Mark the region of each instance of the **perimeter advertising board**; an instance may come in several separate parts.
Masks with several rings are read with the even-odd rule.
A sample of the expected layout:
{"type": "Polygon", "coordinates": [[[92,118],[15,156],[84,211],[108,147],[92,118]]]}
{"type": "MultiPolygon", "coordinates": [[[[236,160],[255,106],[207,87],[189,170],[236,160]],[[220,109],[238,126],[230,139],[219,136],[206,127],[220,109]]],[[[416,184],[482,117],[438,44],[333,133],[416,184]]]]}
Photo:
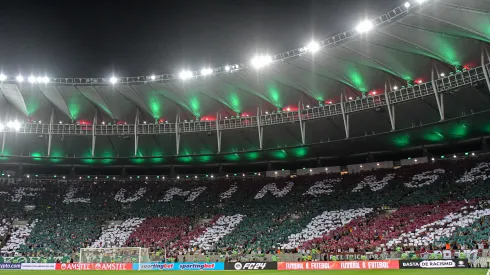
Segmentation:
{"type": "Polygon", "coordinates": [[[55,270],[56,266],[56,264],[54,263],[22,263],[21,265],[21,269],[24,270],[55,270]]]}
{"type": "Polygon", "coordinates": [[[21,264],[19,263],[0,263],[0,270],[3,269],[10,269],[8,270],[17,269],[21,269],[21,264]]]}
{"type": "Polygon", "coordinates": [[[225,263],[225,270],[277,270],[278,264],[277,262],[229,262],[225,263]]]}
{"type": "Polygon", "coordinates": [[[55,269],[58,270],[132,270],[133,268],[133,264],[131,263],[57,263],[59,264],[55,264],[55,269]]]}
{"type": "Polygon", "coordinates": [[[224,270],[224,263],[220,262],[212,263],[208,262],[204,263],[205,262],[197,263],[160,263],[154,262],[156,263],[149,263],[133,264],[133,270],[224,270]]]}
{"type": "Polygon", "coordinates": [[[456,260],[401,260],[400,263],[400,269],[419,268],[465,268],[469,267],[469,264],[467,259],[463,260],[459,260],[455,259],[456,260]]]}
{"type": "Polygon", "coordinates": [[[380,269],[399,269],[399,261],[395,260],[382,260],[378,261],[334,261],[312,262],[278,262],[278,270],[357,270],[380,269]]]}

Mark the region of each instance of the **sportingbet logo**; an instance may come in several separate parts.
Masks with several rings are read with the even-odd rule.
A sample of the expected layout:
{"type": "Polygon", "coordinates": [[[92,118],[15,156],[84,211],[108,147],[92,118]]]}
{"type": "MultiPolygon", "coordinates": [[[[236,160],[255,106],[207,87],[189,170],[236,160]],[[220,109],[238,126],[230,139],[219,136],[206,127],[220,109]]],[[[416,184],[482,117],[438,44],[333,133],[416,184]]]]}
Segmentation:
{"type": "Polygon", "coordinates": [[[172,269],[174,268],[174,264],[169,264],[161,263],[163,264],[157,263],[154,263],[150,264],[141,264],[141,269],[152,269],[163,270],[172,269]]]}
{"type": "Polygon", "coordinates": [[[267,264],[265,263],[243,263],[245,264],[239,263],[235,263],[234,267],[235,267],[236,270],[256,270],[265,269],[267,264]]]}

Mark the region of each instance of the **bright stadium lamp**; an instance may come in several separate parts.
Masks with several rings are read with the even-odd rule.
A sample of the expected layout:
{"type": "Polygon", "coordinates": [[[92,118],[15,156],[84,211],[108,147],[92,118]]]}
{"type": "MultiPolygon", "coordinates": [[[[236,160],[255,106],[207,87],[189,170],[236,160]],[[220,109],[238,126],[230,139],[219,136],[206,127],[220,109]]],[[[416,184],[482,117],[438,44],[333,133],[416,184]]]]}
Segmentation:
{"type": "Polygon", "coordinates": [[[419,4],[422,4],[426,2],[426,0],[417,0],[415,1],[419,4]]]}
{"type": "Polygon", "coordinates": [[[213,71],[212,69],[208,68],[203,68],[201,71],[201,75],[205,76],[210,75],[213,71]]]}
{"type": "Polygon", "coordinates": [[[357,25],[356,30],[359,33],[366,33],[373,29],[374,27],[373,23],[371,21],[367,20],[361,22],[357,25]]]}
{"type": "Polygon", "coordinates": [[[152,80],[155,80],[157,78],[155,77],[157,76],[154,75],[150,76],[151,81],[152,80]]]}
{"type": "Polygon", "coordinates": [[[116,77],[112,76],[109,80],[111,84],[115,84],[119,81],[118,80],[116,77]]]}
{"type": "Polygon", "coordinates": [[[7,127],[12,129],[16,131],[19,131],[21,126],[20,121],[19,123],[16,119],[15,121],[10,121],[7,123],[7,127]]]}
{"type": "Polygon", "coordinates": [[[225,71],[230,71],[230,66],[226,65],[228,66],[225,66],[225,71]]]}
{"type": "Polygon", "coordinates": [[[28,77],[28,82],[33,83],[35,83],[37,79],[35,78],[37,77],[31,76],[28,77]]]}
{"type": "Polygon", "coordinates": [[[16,81],[20,83],[24,81],[24,77],[22,75],[18,75],[16,78],[16,81]]]}
{"type": "Polygon", "coordinates": [[[265,66],[266,66],[272,62],[272,58],[270,56],[266,55],[260,55],[262,56],[257,56],[253,58],[251,62],[252,66],[256,68],[257,69],[261,68],[265,66]]]}
{"type": "Polygon", "coordinates": [[[42,83],[43,81],[43,77],[37,77],[36,80],[38,83],[42,83]]]}
{"type": "Polygon", "coordinates": [[[405,2],[404,7],[408,9],[408,7],[409,9],[411,5],[410,2],[405,2]]]}
{"type": "Polygon", "coordinates": [[[3,74],[0,74],[0,82],[2,82],[6,80],[7,78],[7,76],[3,74]]]}
{"type": "Polygon", "coordinates": [[[393,88],[394,90],[398,90],[398,86],[394,86],[393,88]]]}
{"type": "Polygon", "coordinates": [[[191,71],[185,70],[183,71],[179,74],[179,77],[183,80],[185,80],[190,78],[194,75],[193,74],[191,71]]]}
{"type": "Polygon", "coordinates": [[[313,41],[311,42],[307,45],[307,49],[312,53],[313,53],[317,52],[320,48],[320,46],[317,42],[313,41]]]}

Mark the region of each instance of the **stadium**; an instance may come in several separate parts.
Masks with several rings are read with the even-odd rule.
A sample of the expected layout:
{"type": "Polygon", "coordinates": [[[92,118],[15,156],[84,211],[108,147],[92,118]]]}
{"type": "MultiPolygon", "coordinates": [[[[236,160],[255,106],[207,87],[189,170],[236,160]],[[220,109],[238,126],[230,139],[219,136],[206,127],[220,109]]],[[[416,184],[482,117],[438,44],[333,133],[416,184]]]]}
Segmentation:
{"type": "Polygon", "coordinates": [[[197,270],[317,273],[325,271],[344,274],[484,274],[490,266],[489,246],[490,226],[490,159],[488,151],[490,85],[489,22],[490,2],[479,0],[409,0],[374,18],[360,20],[354,28],[282,53],[259,53],[248,61],[231,62],[218,67],[188,68],[174,73],[124,77],[115,74],[98,78],[55,78],[44,74],[0,73],[0,274],[29,273],[111,272],[149,270],[183,273],[197,270]]]}

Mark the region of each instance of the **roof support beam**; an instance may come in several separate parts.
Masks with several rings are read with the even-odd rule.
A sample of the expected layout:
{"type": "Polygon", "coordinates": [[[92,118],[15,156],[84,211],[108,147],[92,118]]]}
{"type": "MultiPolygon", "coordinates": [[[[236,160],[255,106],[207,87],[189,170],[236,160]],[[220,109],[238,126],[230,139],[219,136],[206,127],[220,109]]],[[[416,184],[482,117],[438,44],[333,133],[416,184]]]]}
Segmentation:
{"type": "Polygon", "coordinates": [[[305,123],[302,119],[301,110],[301,102],[299,102],[298,105],[298,116],[300,127],[302,143],[303,146],[305,143],[305,123]]]}
{"type": "Polygon", "coordinates": [[[92,150],[91,155],[92,153],[92,159],[95,155],[95,150],[96,138],[95,131],[97,123],[97,108],[96,111],[94,115],[92,127],[92,150]]]}
{"type": "Polygon", "coordinates": [[[179,155],[180,143],[180,131],[179,127],[180,121],[180,115],[178,114],[177,113],[175,126],[176,142],[176,155],[179,155]]]}
{"type": "Polygon", "coordinates": [[[51,152],[52,140],[53,125],[54,121],[54,108],[52,108],[52,112],[51,113],[49,126],[48,131],[48,147],[47,156],[49,157],[51,152]]]}
{"type": "Polygon", "coordinates": [[[136,111],[135,117],[134,134],[134,156],[137,156],[138,150],[138,146],[139,138],[138,133],[139,115],[139,108],[137,108],[136,111]]]}
{"type": "Polygon", "coordinates": [[[217,142],[218,148],[217,146],[218,152],[217,151],[218,155],[221,151],[221,143],[222,133],[219,126],[220,126],[219,123],[220,119],[218,111],[216,117],[215,123],[216,121],[216,128],[217,138],[217,142]]]}
{"type": "Polygon", "coordinates": [[[389,91],[388,88],[388,84],[389,83],[385,82],[385,93],[384,91],[389,116],[391,124],[391,131],[395,131],[395,121],[394,110],[394,106],[391,105],[389,93],[391,92],[391,85],[389,85],[389,91]]]}
{"type": "Polygon", "coordinates": [[[349,137],[349,116],[345,111],[345,90],[344,90],[341,95],[340,97],[341,99],[341,105],[340,103],[341,108],[344,125],[346,137],[347,140],[349,137]]]}
{"type": "Polygon", "coordinates": [[[259,147],[261,151],[263,148],[263,126],[261,126],[261,115],[260,108],[257,108],[257,125],[258,129],[259,143],[259,147]]]}
{"type": "Polygon", "coordinates": [[[438,90],[436,83],[435,74],[434,68],[432,71],[431,69],[431,78],[432,88],[433,88],[436,99],[436,101],[440,116],[440,121],[444,121],[444,110],[442,93],[440,96],[438,90]]]}
{"type": "Polygon", "coordinates": [[[7,133],[8,132],[4,131],[2,137],[2,144],[1,151],[1,155],[4,155],[5,144],[6,140],[7,133]]]}
{"type": "Polygon", "coordinates": [[[481,58],[481,64],[483,71],[487,86],[487,88],[490,92],[490,80],[489,75],[486,64],[485,63],[485,54],[488,59],[488,53],[486,50],[486,49],[482,43],[481,58]]]}

